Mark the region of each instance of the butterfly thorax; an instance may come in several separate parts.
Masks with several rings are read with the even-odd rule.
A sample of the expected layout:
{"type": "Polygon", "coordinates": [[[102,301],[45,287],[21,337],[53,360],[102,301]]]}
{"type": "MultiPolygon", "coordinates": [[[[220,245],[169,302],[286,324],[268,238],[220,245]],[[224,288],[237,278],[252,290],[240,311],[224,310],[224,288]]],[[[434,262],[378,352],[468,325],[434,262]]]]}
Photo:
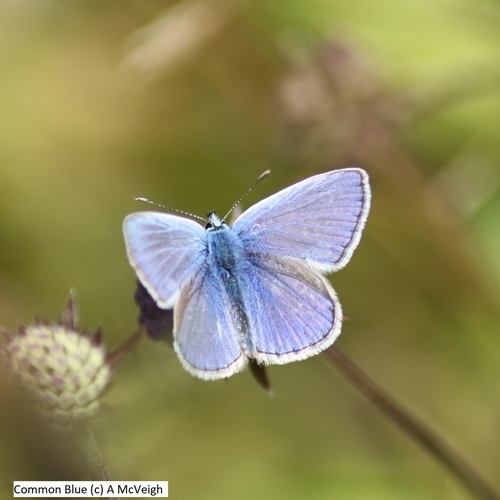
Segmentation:
{"type": "Polygon", "coordinates": [[[217,218],[219,225],[208,225],[207,231],[208,259],[214,270],[224,282],[237,272],[236,267],[243,264],[246,260],[241,240],[237,234],[228,226],[217,218]]]}

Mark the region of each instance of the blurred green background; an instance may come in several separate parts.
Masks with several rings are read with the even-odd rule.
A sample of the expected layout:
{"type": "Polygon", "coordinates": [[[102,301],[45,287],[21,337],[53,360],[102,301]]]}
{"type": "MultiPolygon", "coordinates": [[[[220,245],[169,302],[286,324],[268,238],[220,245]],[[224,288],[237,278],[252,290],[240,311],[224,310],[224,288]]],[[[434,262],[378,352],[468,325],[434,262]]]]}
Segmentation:
{"type": "MultiPolygon", "coordinates": [[[[181,2],[0,0],[0,324],[10,332],[38,317],[59,318],[71,287],[75,290],[81,327],[103,329],[106,346],[114,347],[136,331],[135,278],[125,256],[121,225],[126,214],[145,208],[132,199],[138,195],[203,216],[210,208],[223,214],[265,169],[273,172],[244,202],[245,206],[313,173],[354,165],[367,169],[372,180],[373,204],[365,233],[349,266],[331,278],[347,317],[338,345],[389,392],[440,433],[500,490],[500,2],[492,0],[334,0],[198,0],[181,2]]],[[[114,384],[104,399],[111,409],[91,424],[114,480],[169,480],[171,499],[464,499],[469,497],[438,463],[361,398],[321,356],[268,370],[276,396],[270,399],[246,372],[223,382],[203,382],[188,375],[168,347],[145,339],[114,375],[114,384]]],[[[13,479],[55,479],[42,468],[47,450],[11,439],[7,404],[3,405],[0,495],[10,499],[13,479]]],[[[75,458],[74,469],[85,479],[84,466],[75,458]]]]}

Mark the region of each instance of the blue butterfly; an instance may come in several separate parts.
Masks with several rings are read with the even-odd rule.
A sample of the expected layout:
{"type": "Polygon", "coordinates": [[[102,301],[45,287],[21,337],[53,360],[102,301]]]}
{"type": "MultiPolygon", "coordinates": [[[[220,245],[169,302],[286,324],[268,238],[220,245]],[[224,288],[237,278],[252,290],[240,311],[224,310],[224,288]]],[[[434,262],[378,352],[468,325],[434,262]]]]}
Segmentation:
{"type": "Polygon", "coordinates": [[[323,275],[344,268],[358,244],[369,212],[371,193],[366,172],[357,168],[348,168],[313,176],[289,187],[257,203],[237,218],[231,228],[212,211],[208,214],[206,227],[180,216],[155,212],[133,213],[124,219],[124,232],[128,258],[140,281],[161,309],[174,309],[174,348],[184,368],[195,377],[214,380],[228,377],[242,370],[250,360],[260,365],[283,364],[308,358],[321,352],[334,342],[341,330],[342,312],[336,293],[323,275]]]}

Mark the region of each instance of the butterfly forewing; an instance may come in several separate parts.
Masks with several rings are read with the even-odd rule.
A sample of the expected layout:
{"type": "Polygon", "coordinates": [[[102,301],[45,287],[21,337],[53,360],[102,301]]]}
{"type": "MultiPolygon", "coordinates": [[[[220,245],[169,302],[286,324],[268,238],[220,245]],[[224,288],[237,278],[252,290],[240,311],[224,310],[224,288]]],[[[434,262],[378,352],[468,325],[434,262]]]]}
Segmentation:
{"type": "Polygon", "coordinates": [[[251,343],[254,351],[249,355],[261,364],[282,364],[307,358],[320,352],[332,344],[340,332],[342,312],[335,293],[325,278],[303,261],[272,256],[254,254],[249,257],[251,265],[243,278],[245,292],[244,303],[250,329],[251,343]]]}
{"type": "Polygon", "coordinates": [[[237,219],[233,227],[249,251],[285,257],[304,259],[319,270],[331,272],[340,269],[347,263],[359,241],[369,211],[370,193],[367,174],[361,169],[352,168],[334,171],[314,176],[291,186],[261,201],[250,208],[237,219]]]}
{"type": "Polygon", "coordinates": [[[228,377],[241,370],[246,365],[246,359],[241,350],[235,319],[231,312],[232,305],[228,300],[228,296],[208,266],[203,266],[181,289],[174,311],[174,347],[185,369],[194,375],[204,379],[216,379],[228,377]]]}
{"type": "Polygon", "coordinates": [[[129,261],[135,270],[139,279],[161,308],[171,308],[177,292],[183,283],[192,276],[195,271],[200,268],[206,257],[206,231],[197,223],[190,220],[172,215],[153,212],[142,212],[128,215],[124,222],[124,233],[129,261]]]}

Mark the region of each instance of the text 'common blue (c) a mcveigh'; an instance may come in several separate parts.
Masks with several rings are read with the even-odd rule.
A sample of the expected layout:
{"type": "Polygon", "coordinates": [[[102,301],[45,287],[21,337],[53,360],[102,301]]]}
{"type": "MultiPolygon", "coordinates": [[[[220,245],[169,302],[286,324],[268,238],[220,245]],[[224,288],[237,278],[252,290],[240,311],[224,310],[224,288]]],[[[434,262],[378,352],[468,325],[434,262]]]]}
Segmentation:
{"type": "Polygon", "coordinates": [[[369,211],[371,195],[367,172],[357,168],[347,168],[313,176],[291,186],[257,203],[237,218],[231,227],[213,213],[208,214],[206,229],[193,220],[174,215],[150,211],[131,214],[123,221],[128,258],[139,279],[161,309],[174,308],[174,348],[184,368],[194,376],[204,379],[218,379],[228,377],[242,370],[250,359],[262,365],[287,363],[304,359],[319,353],[331,345],[341,331],[342,309],[335,292],[323,274],[337,271],[346,265],[358,243],[369,211]]]}

